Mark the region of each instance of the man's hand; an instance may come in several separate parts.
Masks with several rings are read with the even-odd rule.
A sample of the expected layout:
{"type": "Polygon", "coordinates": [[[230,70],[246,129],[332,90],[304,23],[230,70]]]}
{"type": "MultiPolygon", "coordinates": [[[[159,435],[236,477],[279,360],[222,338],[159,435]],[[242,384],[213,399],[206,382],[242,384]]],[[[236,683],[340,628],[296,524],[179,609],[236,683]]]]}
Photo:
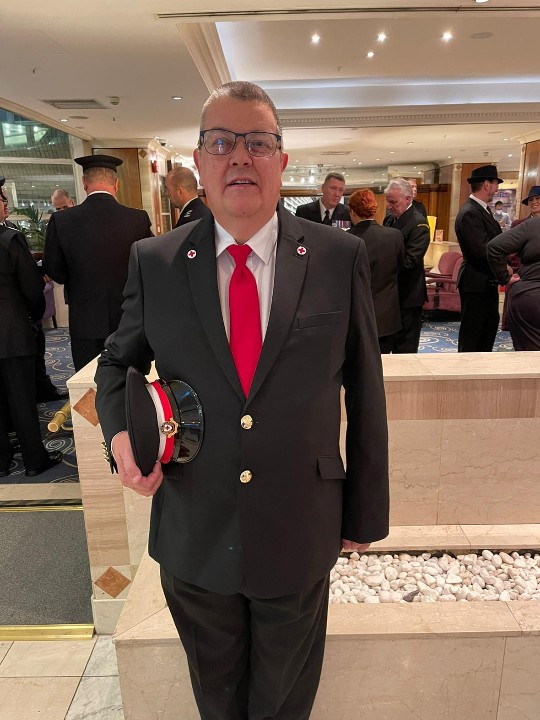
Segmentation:
{"type": "Polygon", "coordinates": [[[161,464],[157,461],[151,473],[147,476],[143,476],[137,465],[136,465],[128,434],[125,430],[114,437],[112,445],[112,452],[117,465],[118,473],[122,484],[127,487],[144,496],[153,496],[161,484],[163,476],[161,464]]]}
{"type": "Polygon", "coordinates": [[[346,539],[342,539],[342,550],[349,552],[351,551],[364,552],[369,548],[371,543],[360,544],[346,539]]]}

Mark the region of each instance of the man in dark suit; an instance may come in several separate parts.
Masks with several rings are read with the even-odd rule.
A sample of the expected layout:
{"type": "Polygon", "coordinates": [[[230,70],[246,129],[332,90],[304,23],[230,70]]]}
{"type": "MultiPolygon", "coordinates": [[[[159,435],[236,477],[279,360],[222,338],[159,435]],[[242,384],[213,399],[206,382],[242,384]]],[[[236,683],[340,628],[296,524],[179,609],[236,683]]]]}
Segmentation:
{"type": "Polygon", "coordinates": [[[396,178],[389,183],[385,191],[389,213],[384,220],[384,226],[397,228],[403,234],[405,245],[405,255],[402,269],[398,277],[401,320],[402,326],[396,335],[393,353],[414,353],[418,352],[422,321],[422,308],[427,296],[424,269],[424,258],[430,243],[429,225],[426,218],[417,211],[412,204],[412,191],[409,183],[402,178],[396,178]]]}
{"type": "Polygon", "coordinates": [[[427,212],[425,207],[422,202],[417,200],[417,182],[415,178],[409,178],[407,181],[411,187],[412,195],[412,204],[415,209],[422,215],[427,218],[427,212]]]}
{"type": "Polygon", "coordinates": [[[166,193],[172,205],[176,208],[180,210],[179,219],[175,226],[177,228],[185,224],[202,218],[210,214],[210,211],[202,200],[198,197],[197,190],[197,180],[194,174],[189,168],[181,167],[177,167],[170,170],[165,179],[166,193]]]}
{"type": "Polygon", "coordinates": [[[341,173],[331,172],[326,177],[324,182],[321,187],[322,195],[320,199],[310,203],[299,205],[296,209],[296,216],[327,225],[335,225],[339,222],[345,222],[350,224],[351,221],[349,212],[346,206],[341,203],[345,188],[345,178],[341,173]]]}
{"type": "Polygon", "coordinates": [[[394,228],[380,226],[374,219],[377,209],[377,202],[375,194],[370,189],[356,190],[350,197],[349,206],[353,226],[348,232],[364,239],[370,265],[371,289],[381,353],[390,353],[394,348],[396,334],[401,327],[401,322],[398,285],[398,277],[404,261],[404,238],[400,231],[394,228]]]}
{"type": "Polygon", "coordinates": [[[70,196],[68,191],[64,189],[58,188],[52,193],[51,198],[51,203],[56,213],[57,211],[63,211],[75,206],[75,202],[70,196]]]}
{"type": "Polygon", "coordinates": [[[242,718],[307,720],[315,696],[323,657],[328,596],[328,574],[341,547],[360,550],[388,533],[387,437],[381,363],[369,286],[369,268],[364,243],[359,238],[293,217],[279,203],[282,172],[287,165],[276,108],[266,93],[253,83],[232,82],[214,91],[203,108],[199,144],[194,156],[213,216],[173,231],[158,240],[145,240],[133,245],[123,316],[117,332],[109,339],[98,364],[96,405],[105,439],[112,449],[122,484],[154,497],[149,545],[151,556],[160,563],[164,592],[187,655],[195,697],[203,720],[242,718]],[[147,477],[136,467],[127,431],[123,389],[130,364],[147,374],[153,359],[160,377],[184,380],[196,390],[204,411],[205,435],[199,454],[188,464],[156,465],[147,477]],[[346,474],[339,452],[340,391],[343,384],[348,415],[346,474]]]}
{"type": "Polygon", "coordinates": [[[44,272],[55,281],[65,285],[69,301],[69,325],[72,352],[75,370],[79,370],[102,351],[105,339],[118,327],[121,314],[122,292],[127,276],[129,254],[132,242],[152,235],[150,219],[145,211],[125,207],[117,202],[118,181],[116,169],[123,161],[108,155],[91,155],[74,160],[83,167],[83,185],[88,197],[82,204],[52,215],[47,228],[43,265],[44,272]]]}
{"type": "Polygon", "coordinates": [[[473,169],[471,176],[468,180],[471,186],[471,194],[459,211],[455,221],[455,232],[464,258],[457,277],[461,303],[461,321],[458,339],[458,352],[491,352],[496,337],[499,321],[499,306],[498,283],[487,261],[486,248],[488,241],[502,232],[500,225],[493,217],[488,205],[503,180],[498,177],[497,170],[493,164],[473,169]]]}
{"type": "Polygon", "coordinates": [[[0,305],[2,309],[2,321],[0,325],[0,478],[9,474],[14,452],[9,436],[13,424],[16,432],[27,476],[37,476],[60,462],[63,456],[58,450],[47,454],[42,442],[35,398],[35,360],[36,348],[35,333],[32,323],[41,319],[45,306],[43,278],[27,246],[23,235],[14,229],[3,225],[6,215],[5,203],[0,201],[0,305]]]}

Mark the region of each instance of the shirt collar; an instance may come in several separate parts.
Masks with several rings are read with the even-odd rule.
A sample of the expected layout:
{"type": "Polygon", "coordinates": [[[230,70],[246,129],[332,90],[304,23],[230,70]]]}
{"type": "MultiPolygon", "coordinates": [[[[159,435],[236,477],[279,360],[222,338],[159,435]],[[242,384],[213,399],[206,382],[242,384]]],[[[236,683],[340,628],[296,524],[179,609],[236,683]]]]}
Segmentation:
{"type": "Polygon", "coordinates": [[[94,191],[88,194],[87,197],[90,197],[91,195],[100,194],[107,194],[116,199],[114,195],[111,193],[107,191],[102,190],[100,191],[94,191]]]}
{"type": "MultiPolygon", "coordinates": [[[[277,213],[274,213],[271,219],[247,241],[254,253],[267,265],[270,260],[277,240],[278,230],[278,222],[277,213]]],[[[216,254],[217,258],[231,245],[236,243],[234,238],[215,220],[216,254]]]]}
{"type": "Polygon", "coordinates": [[[186,208],[192,201],[196,199],[197,196],[193,196],[195,197],[190,198],[182,207],[180,211],[180,215],[183,213],[186,208]]]}
{"type": "Polygon", "coordinates": [[[473,194],[471,194],[470,193],[469,198],[475,201],[480,205],[486,210],[488,210],[488,206],[487,203],[481,200],[473,194]]]}

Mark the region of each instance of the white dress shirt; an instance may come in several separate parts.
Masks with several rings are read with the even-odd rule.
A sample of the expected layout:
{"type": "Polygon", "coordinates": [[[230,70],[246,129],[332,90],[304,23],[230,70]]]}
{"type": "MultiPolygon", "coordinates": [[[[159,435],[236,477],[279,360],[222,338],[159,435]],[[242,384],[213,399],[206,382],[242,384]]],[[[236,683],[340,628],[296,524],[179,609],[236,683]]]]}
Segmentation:
{"type": "MultiPolygon", "coordinates": [[[[274,214],[269,222],[265,225],[251,238],[247,242],[252,251],[247,260],[246,265],[255,277],[258,292],[260,308],[262,339],[264,340],[268,324],[273,294],[278,228],[277,214],[274,214]]],[[[227,251],[227,247],[236,243],[235,239],[215,220],[215,235],[218,288],[224,325],[228,339],[230,339],[229,283],[235,267],[234,259],[227,251]]]]}

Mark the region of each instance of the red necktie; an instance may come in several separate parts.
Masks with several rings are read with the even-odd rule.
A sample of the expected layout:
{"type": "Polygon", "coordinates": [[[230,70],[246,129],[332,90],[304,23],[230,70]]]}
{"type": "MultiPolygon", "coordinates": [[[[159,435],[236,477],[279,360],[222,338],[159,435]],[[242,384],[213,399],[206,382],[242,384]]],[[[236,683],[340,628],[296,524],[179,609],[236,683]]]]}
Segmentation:
{"type": "Polygon", "coordinates": [[[252,251],[248,244],[241,245],[230,245],[227,249],[235,261],[235,268],[231,277],[229,287],[230,337],[230,347],[244,393],[247,398],[262,347],[262,338],[259,299],[255,277],[246,265],[247,258],[252,251]]]}

